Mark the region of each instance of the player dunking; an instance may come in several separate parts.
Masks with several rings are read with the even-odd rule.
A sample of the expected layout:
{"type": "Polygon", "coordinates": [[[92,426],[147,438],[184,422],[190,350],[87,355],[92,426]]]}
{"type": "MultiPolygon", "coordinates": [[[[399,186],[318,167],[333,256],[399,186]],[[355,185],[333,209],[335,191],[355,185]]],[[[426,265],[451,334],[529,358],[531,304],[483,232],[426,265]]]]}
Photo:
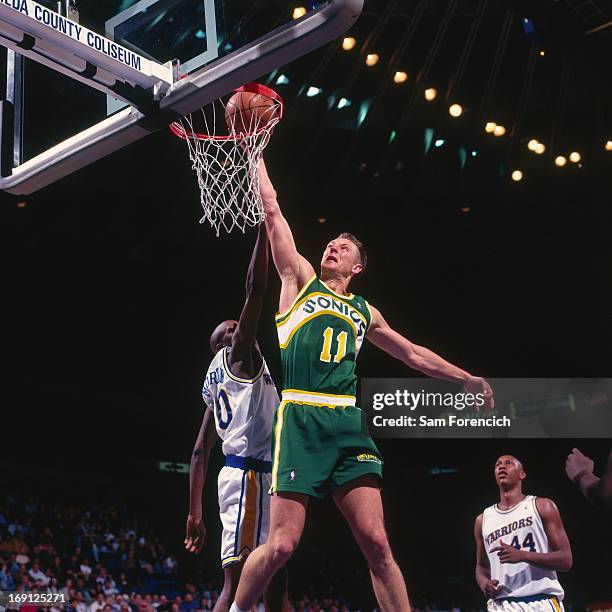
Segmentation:
{"type": "MultiPolygon", "coordinates": [[[[208,370],[203,387],[203,397],[207,407],[193,453],[190,471],[190,511],[187,519],[185,545],[187,550],[196,553],[203,547],[205,530],[202,518],[202,495],[210,451],[219,436],[226,461],[218,476],[218,503],[223,527],[221,560],[224,571],[224,585],[213,612],[227,612],[235,593],[246,556],[267,539],[269,524],[269,495],[271,465],[270,444],[273,414],[278,404],[278,394],[255,339],[261,312],[268,274],[268,243],[265,227],[261,225],[247,274],[246,288],[247,296],[239,321],[227,320],[218,325],[210,338],[210,346],[215,356],[208,370]]],[[[285,573],[281,570],[264,595],[267,610],[280,611],[288,609],[285,573]]]]}
{"type": "Polygon", "coordinates": [[[402,574],[392,555],[385,530],[380,490],[382,463],[378,450],[371,439],[362,433],[360,409],[355,406],[356,383],[355,364],[364,337],[407,365],[428,375],[460,382],[471,392],[484,394],[489,405],[492,401],[492,391],[486,382],[445,361],[431,351],[415,345],[390,328],[380,313],[361,297],[347,292],[351,279],[365,270],[366,256],[362,244],[351,234],[342,234],[328,244],[322,257],[320,278],[316,275],[311,264],[298,253],[291,230],[280,209],[263,161],[260,161],[260,188],[274,262],[282,282],[277,323],[283,373],[282,401],[275,415],[270,536],[267,544],[254,551],[245,565],[231,612],[249,611],[274,573],[294,552],[301,537],[309,498],[331,495],[345,517],[368,563],[375,593],[383,612],[406,612],[410,608],[402,574]]]}
{"type": "Polygon", "coordinates": [[[553,500],[522,494],[522,482],[527,476],[520,461],[513,456],[504,455],[497,460],[494,470],[495,478],[499,488],[500,502],[486,509],[476,520],[474,530],[477,552],[476,581],[486,597],[489,612],[514,611],[561,612],[564,592],[557,578],[556,571],[569,571],[572,565],[571,547],[558,510],[553,500]]]}

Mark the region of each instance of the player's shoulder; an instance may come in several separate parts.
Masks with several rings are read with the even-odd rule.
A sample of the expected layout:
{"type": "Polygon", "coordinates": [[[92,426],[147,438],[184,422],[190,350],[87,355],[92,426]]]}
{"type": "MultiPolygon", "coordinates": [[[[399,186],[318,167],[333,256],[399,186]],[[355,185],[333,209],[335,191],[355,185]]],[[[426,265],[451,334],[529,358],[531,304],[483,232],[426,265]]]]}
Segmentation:
{"type": "Polygon", "coordinates": [[[224,362],[224,358],[227,351],[227,347],[224,346],[217,352],[213,358],[210,363],[209,370],[214,369],[219,363],[223,364],[224,362]]]}
{"type": "Polygon", "coordinates": [[[558,510],[557,506],[554,501],[550,498],[533,496],[534,503],[538,512],[542,518],[546,518],[554,514],[558,514],[558,510]]]}

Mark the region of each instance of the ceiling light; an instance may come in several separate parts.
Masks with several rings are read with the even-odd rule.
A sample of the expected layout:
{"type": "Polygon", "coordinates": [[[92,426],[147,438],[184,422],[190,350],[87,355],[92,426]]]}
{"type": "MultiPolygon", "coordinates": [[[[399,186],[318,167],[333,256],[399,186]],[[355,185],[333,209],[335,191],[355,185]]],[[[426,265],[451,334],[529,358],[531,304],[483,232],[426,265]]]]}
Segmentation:
{"type": "Polygon", "coordinates": [[[350,51],[351,50],[355,47],[356,43],[356,39],[353,37],[345,37],[342,42],[342,49],[346,51],[350,51]]]}
{"type": "Polygon", "coordinates": [[[605,147],[606,151],[612,151],[612,140],[608,140],[605,145],[605,147]]]}
{"type": "Polygon", "coordinates": [[[569,156],[570,161],[574,163],[577,163],[581,161],[581,156],[579,152],[573,151],[575,152],[571,152],[569,156]]]}
{"type": "Polygon", "coordinates": [[[366,55],[366,64],[368,67],[372,67],[376,65],[380,59],[378,54],[374,53],[373,53],[366,55]]]}
{"type": "Polygon", "coordinates": [[[542,143],[538,143],[538,144],[535,149],[534,152],[539,155],[544,153],[546,150],[546,146],[542,143]]]}
{"type": "Polygon", "coordinates": [[[502,136],[506,133],[506,129],[504,126],[500,125],[496,125],[493,132],[496,137],[500,137],[502,136]]]}
{"type": "Polygon", "coordinates": [[[301,7],[298,7],[294,8],[292,15],[293,19],[298,19],[302,17],[306,14],[307,11],[305,7],[299,6],[301,7]]]}
{"type": "Polygon", "coordinates": [[[408,76],[406,72],[402,71],[397,71],[394,76],[393,79],[396,84],[401,84],[405,82],[408,78],[408,76]]]}
{"type": "Polygon", "coordinates": [[[485,126],[485,131],[488,133],[493,133],[497,125],[495,122],[487,122],[485,126]]]}
{"type": "Polygon", "coordinates": [[[437,95],[437,90],[434,88],[429,88],[424,91],[425,98],[426,100],[430,102],[436,99],[437,95]]]}
{"type": "Polygon", "coordinates": [[[463,109],[461,105],[457,104],[454,104],[449,107],[449,113],[452,117],[457,118],[462,115],[463,111],[463,109]]]}
{"type": "Polygon", "coordinates": [[[523,174],[521,170],[514,170],[511,175],[512,180],[516,182],[518,182],[522,180],[523,178],[523,174]]]}
{"type": "Polygon", "coordinates": [[[529,150],[535,152],[536,149],[540,143],[539,142],[537,139],[532,139],[528,142],[527,146],[529,150]]]}
{"type": "Polygon", "coordinates": [[[560,155],[555,158],[555,163],[558,167],[562,167],[566,165],[567,161],[567,159],[563,156],[560,155]]]}
{"type": "Polygon", "coordinates": [[[314,97],[321,93],[322,91],[319,87],[310,86],[307,90],[306,95],[308,97],[314,97]]]}

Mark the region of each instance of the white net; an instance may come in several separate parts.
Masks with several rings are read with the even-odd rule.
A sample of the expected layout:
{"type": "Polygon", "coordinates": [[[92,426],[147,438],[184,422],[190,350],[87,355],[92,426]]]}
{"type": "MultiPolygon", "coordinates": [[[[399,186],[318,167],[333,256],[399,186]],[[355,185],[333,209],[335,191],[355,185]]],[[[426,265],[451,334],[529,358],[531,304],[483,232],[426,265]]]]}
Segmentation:
{"type": "Polygon", "coordinates": [[[172,132],[187,142],[192,167],[196,174],[201,196],[201,203],[204,213],[199,223],[208,222],[214,229],[218,238],[222,227],[229,233],[236,227],[245,233],[246,227],[259,225],[265,218],[259,188],[258,164],[269,141],[274,128],[282,116],[282,101],[258,94],[243,94],[249,96],[250,109],[242,110],[235,106],[235,95],[228,101],[219,100],[171,125],[172,132]],[[255,97],[260,101],[265,97],[265,105],[250,106],[255,97]]]}

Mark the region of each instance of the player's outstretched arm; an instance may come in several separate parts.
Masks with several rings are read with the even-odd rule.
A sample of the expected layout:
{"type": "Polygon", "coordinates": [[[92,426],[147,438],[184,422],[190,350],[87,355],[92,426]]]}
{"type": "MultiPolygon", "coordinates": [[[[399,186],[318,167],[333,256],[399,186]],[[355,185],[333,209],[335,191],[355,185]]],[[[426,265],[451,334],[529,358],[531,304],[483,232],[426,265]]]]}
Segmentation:
{"type": "Polygon", "coordinates": [[[391,328],[377,309],[371,306],[372,320],[366,336],[374,345],[388,353],[408,366],[429,376],[463,384],[467,392],[475,394],[482,394],[484,398],[484,409],[491,409],[495,406],[492,389],[485,379],[473,376],[464,370],[450,363],[432,351],[424,347],[416,345],[391,328]]]}
{"type": "MultiPolygon", "coordinates": [[[[268,281],[269,253],[267,234],[265,225],[261,224],[259,228],[257,237],[247,272],[245,287],[246,299],[235,331],[232,337],[232,344],[229,357],[230,365],[238,362],[242,363],[242,372],[250,376],[254,376],[261,363],[254,363],[254,346],[268,281]]],[[[257,353],[257,357],[261,361],[261,356],[257,353]]]]}
{"type": "Polygon", "coordinates": [[[187,551],[197,553],[201,551],[204,541],[206,531],[203,521],[202,503],[203,491],[211,451],[218,438],[215,427],[212,409],[207,408],[205,412],[192,454],[190,465],[189,480],[190,485],[189,500],[189,512],[186,524],[186,533],[184,543],[187,551]]]}
{"type": "Polygon", "coordinates": [[[524,562],[555,571],[567,572],[571,569],[573,561],[570,543],[564,528],[558,509],[552,500],[545,498],[536,498],[537,510],[541,517],[551,552],[539,552],[516,548],[502,541],[490,552],[496,552],[502,563],[517,563],[524,562]]]}
{"type": "Polygon", "coordinates": [[[263,206],[266,217],[265,222],[268,234],[275,266],[282,282],[280,311],[284,310],[293,300],[299,291],[314,274],[314,270],[311,264],[302,256],[298,253],[290,227],[283,215],[277,200],[277,194],[268,175],[265,163],[262,158],[259,163],[259,183],[263,206]]]}
{"type": "Polygon", "coordinates": [[[574,448],[568,457],[565,467],[566,474],[570,479],[578,485],[582,493],[592,504],[601,509],[612,509],[612,452],[610,453],[605,470],[601,478],[597,477],[594,473],[594,464],[593,460],[586,456],[578,449],[574,448]]]}
{"type": "Polygon", "coordinates": [[[482,525],[483,515],[481,514],[476,518],[474,529],[474,534],[476,546],[476,562],[475,575],[476,581],[486,598],[494,598],[500,593],[503,587],[500,585],[498,580],[491,580],[490,571],[490,564],[486,552],[482,536],[482,525]]]}

